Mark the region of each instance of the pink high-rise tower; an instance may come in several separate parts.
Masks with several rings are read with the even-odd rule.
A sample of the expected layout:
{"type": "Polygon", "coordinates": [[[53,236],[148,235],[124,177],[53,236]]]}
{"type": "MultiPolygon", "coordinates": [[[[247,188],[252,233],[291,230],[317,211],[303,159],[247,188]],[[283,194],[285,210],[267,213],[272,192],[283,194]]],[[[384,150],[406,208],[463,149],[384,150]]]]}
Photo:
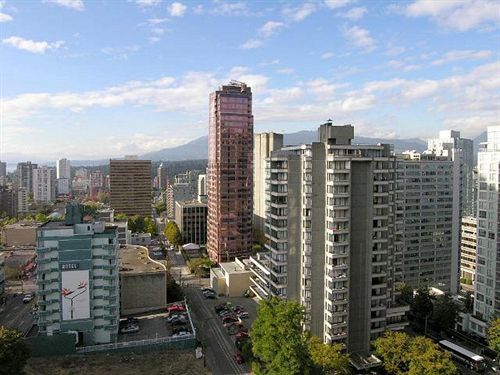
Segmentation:
{"type": "Polygon", "coordinates": [[[251,88],[243,83],[231,81],[228,85],[224,85],[218,90],[210,94],[209,155],[208,166],[208,213],[207,236],[207,250],[211,259],[218,262],[226,261],[235,257],[251,255],[253,238],[252,227],[253,203],[253,130],[252,97],[251,88]]]}

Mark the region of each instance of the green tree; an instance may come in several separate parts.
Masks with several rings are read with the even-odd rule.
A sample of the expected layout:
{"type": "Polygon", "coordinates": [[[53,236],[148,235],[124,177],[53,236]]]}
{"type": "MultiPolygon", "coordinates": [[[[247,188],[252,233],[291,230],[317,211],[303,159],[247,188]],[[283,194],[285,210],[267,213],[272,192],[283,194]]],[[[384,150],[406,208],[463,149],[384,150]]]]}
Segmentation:
{"type": "Polygon", "coordinates": [[[164,202],[160,202],[155,205],[155,208],[158,215],[161,215],[162,212],[166,211],[166,203],[164,202]]]}
{"type": "Polygon", "coordinates": [[[407,357],[410,346],[410,340],[409,336],[402,332],[386,331],[384,335],[376,339],[374,343],[375,353],[379,356],[383,358],[383,364],[386,371],[392,374],[403,374],[402,368],[404,367],[407,362],[407,357]]]}
{"type": "Polygon", "coordinates": [[[488,331],[488,343],[490,348],[495,351],[497,355],[497,359],[499,359],[500,361],[500,318],[496,318],[491,321],[488,331]]]}
{"type": "Polygon", "coordinates": [[[287,301],[276,297],[260,301],[256,319],[253,324],[250,335],[253,343],[253,353],[256,358],[252,366],[253,371],[257,374],[294,375],[311,374],[311,362],[307,347],[307,341],[302,331],[302,322],[304,315],[304,309],[296,302],[287,301]]]}
{"type": "Polygon", "coordinates": [[[157,235],[157,229],[155,221],[151,218],[150,217],[146,217],[145,219],[144,217],[144,231],[151,234],[151,236],[153,236],[157,235]]]}
{"type": "Polygon", "coordinates": [[[410,304],[412,303],[413,297],[413,288],[409,285],[405,283],[399,283],[396,287],[396,291],[400,294],[398,300],[403,303],[410,304]]]}
{"type": "Polygon", "coordinates": [[[35,221],[41,222],[45,222],[48,221],[48,216],[46,214],[42,213],[37,213],[35,216],[35,221]]]}
{"type": "Polygon", "coordinates": [[[171,244],[175,246],[179,246],[182,245],[182,237],[179,229],[175,221],[169,221],[165,227],[164,232],[165,236],[170,243],[171,244]]]}
{"type": "Polygon", "coordinates": [[[101,191],[101,192],[98,193],[96,198],[98,202],[105,204],[108,204],[109,202],[109,193],[101,191]]]}
{"type": "Polygon", "coordinates": [[[21,333],[15,330],[7,329],[0,326],[0,375],[20,374],[23,373],[23,369],[30,355],[30,351],[24,341],[21,333]]]}
{"type": "Polygon", "coordinates": [[[411,310],[414,315],[417,322],[421,324],[425,324],[426,319],[430,317],[432,314],[433,309],[433,305],[428,288],[418,288],[411,304],[411,310]]]}
{"type": "Polygon", "coordinates": [[[128,216],[126,214],[122,213],[117,213],[119,214],[114,215],[114,219],[119,221],[128,220],[128,216]]]}
{"type": "Polygon", "coordinates": [[[145,219],[143,216],[135,215],[128,219],[128,229],[133,233],[141,233],[145,232],[146,227],[145,224],[145,219]]]}
{"type": "Polygon", "coordinates": [[[324,344],[320,338],[315,336],[311,336],[308,341],[308,349],[314,368],[313,374],[331,375],[338,374],[349,374],[349,357],[341,352],[342,348],[341,344],[324,344]]]}
{"type": "Polygon", "coordinates": [[[453,375],[457,373],[457,369],[451,359],[450,353],[442,351],[431,339],[421,336],[411,339],[409,354],[408,358],[409,362],[408,366],[409,370],[408,375],[453,375]]]}
{"type": "Polygon", "coordinates": [[[432,316],[430,321],[433,328],[437,330],[444,331],[448,329],[453,328],[455,324],[458,317],[458,308],[452,299],[448,294],[446,294],[436,298],[433,308],[432,316]]]}

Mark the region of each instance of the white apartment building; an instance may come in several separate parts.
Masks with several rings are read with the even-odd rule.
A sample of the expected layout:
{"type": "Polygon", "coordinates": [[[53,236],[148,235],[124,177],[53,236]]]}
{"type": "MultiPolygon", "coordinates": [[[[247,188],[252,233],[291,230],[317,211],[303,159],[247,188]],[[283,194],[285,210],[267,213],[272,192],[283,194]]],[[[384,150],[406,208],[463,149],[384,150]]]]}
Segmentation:
{"type": "Polygon", "coordinates": [[[460,276],[462,289],[473,289],[475,279],[476,269],[477,243],[477,219],[474,217],[462,217],[461,234],[460,264],[460,276]]]}
{"type": "Polygon", "coordinates": [[[476,275],[474,289],[474,312],[470,320],[470,329],[485,338],[489,320],[494,316],[500,314],[500,184],[500,126],[490,126],[487,130],[487,142],[481,145],[478,156],[478,189],[477,212],[477,240],[476,275]]]}
{"type": "Polygon", "coordinates": [[[71,165],[70,161],[64,158],[62,159],[58,159],[56,164],[57,174],[57,179],[70,179],[71,177],[71,165]]]}
{"type": "Polygon", "coordinates": [[[388,145],[363,146],[350,144],[355,132],[352,126],[333,126],[330,122],[321,126],[319,133],[320,142],[273,151],[267,160],[266,199],[266,251],[251,258],[251,288],[261,299],[271,295],[298,301],[306,308],[305,328],[329,343],[341,343],[351,352],[367,355],[370,351],[370,343],[387,329],[401,329],[407,324],[404,315],[410,307],[398,304],[395,288],[402,279],[402,225],[397,220],[396,210],[397,164],[388,145]]]}
{"type": "Polygon", "coordinates": [[[33,198],[35,202],[43,203],[47,203],[55,201],[56,195],[56,176],[55,169],[44,166],[34,169],[33,170],[33,198]]]}

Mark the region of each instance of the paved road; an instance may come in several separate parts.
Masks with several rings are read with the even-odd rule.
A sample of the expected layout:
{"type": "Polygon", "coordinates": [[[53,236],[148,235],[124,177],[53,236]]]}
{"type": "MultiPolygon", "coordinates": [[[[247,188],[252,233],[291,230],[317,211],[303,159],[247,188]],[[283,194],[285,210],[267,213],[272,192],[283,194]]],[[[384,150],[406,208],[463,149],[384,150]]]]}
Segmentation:
{"type": "Polygon", "coordinates": [[[30,313],[33,306],[33,301],[27,304],[22,303],[23,296],[19,295],[13,298],[13,294],[8,294],[8,299],[6,304],[0,307],[0,326],[3,326],[7,328],[16,329],[20,331],[24,334],[33,326],[33,315],[30,313]]]}

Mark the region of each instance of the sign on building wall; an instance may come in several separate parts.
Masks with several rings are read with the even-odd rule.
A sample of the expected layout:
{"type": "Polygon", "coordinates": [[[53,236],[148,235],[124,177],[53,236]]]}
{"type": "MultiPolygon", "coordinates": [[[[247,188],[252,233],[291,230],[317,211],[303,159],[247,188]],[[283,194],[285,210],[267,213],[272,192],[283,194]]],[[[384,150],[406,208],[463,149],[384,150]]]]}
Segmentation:
{"type": "Polygon", "coordinates": [[[90,319],[90,306],[89,283],[89,270],[80,270],[76,271],[62,271],[62,290],[61,294],[62,302],[62,320],[90,319]]]}

